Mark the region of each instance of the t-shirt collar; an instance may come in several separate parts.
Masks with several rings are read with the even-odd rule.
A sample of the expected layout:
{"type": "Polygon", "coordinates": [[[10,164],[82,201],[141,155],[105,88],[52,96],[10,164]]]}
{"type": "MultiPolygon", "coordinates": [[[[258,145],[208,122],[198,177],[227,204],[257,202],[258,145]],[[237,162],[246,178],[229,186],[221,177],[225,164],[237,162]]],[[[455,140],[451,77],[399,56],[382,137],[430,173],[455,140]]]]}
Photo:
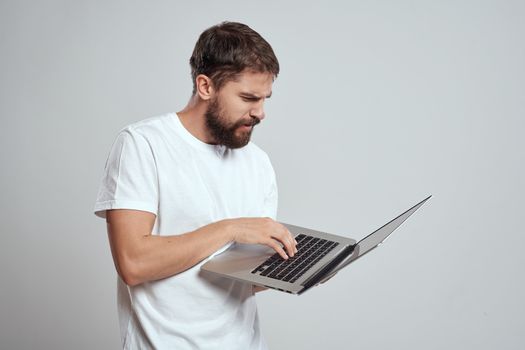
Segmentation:
{"type": "Polygon", "coordinates": [[[192,146],[205,152],[212,153],[222,158],[228,149],[225,145],[214,145],[206,143],[202,141],[189,132],[184,126],[180,120],[179,116],[175,113],[173,113],[173,118],[175,128],[179,136],[180,136],[187,142],[192,146]]]}

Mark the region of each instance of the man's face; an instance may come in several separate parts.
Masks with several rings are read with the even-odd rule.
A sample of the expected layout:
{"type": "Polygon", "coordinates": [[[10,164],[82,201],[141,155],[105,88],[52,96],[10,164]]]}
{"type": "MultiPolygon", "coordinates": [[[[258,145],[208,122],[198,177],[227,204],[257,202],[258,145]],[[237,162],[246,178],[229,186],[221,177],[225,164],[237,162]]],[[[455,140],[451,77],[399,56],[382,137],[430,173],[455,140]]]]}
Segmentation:
{"type": "Polygon", "coordinates": [[[265,99],[270,97],[273,81],[273,75],[266,73],[258,73],[246,71],[242,73],[237,80],[226,82],[220,90],[211,99],[205,115],[207,129],[215,143],[231,148],[238,148],[243,147],[249,142],[254,126],[258,124],[265,116],[263,106],[265,99]]]}

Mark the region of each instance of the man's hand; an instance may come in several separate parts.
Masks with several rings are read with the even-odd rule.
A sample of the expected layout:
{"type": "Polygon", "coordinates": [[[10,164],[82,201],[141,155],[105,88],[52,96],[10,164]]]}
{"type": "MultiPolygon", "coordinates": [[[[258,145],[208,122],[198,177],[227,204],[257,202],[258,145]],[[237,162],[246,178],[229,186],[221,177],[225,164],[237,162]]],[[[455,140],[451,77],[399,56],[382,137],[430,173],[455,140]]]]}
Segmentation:
{"type": "Polygon", "coordinates": [[[266,245],[274,249],[284,260],[294,256],[297,251],[297,241],[286,227],[270,218],[239,218],[237,219],[228,219],[224,221],[228,231],[232,234],[232,238],[235,242],[251,244],[261,244],[266,245]]]}
{"type": "Polygon", "coordinates": [[[270,288],[254,285],[252,286],[254,294],[259,292],[268,290],[270,288]]]}

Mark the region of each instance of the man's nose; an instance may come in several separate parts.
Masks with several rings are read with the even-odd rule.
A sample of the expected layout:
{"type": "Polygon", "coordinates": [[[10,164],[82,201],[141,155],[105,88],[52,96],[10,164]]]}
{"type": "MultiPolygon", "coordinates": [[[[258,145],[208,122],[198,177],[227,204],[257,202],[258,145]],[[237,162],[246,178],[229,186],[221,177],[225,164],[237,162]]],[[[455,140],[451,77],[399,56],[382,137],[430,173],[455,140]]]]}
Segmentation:
{"type": "Polygon", "coordinates": [[[255,117],[261,121],[265,118],[264,105],[263,101],[262,101],[252,108],[250,112],[250,116],[255,117]]]}

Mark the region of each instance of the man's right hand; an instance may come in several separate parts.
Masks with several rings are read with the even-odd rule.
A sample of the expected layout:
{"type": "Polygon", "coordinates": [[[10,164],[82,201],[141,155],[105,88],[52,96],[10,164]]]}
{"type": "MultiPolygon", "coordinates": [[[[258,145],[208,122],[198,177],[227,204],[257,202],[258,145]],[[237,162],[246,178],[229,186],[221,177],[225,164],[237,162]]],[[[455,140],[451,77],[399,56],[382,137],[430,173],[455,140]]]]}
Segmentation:
{"type": "Polygon", "coordinates": [[[237,218],[235,219],[227,219],[223,221],[227,229],[231,234],[232,240],[239,243],[254,244],[261,244],[269,246],[277,252],[284,260],[294,256],[297,251],[297,242],[289,230],[282,224],[270,218],[237,218]]]}

